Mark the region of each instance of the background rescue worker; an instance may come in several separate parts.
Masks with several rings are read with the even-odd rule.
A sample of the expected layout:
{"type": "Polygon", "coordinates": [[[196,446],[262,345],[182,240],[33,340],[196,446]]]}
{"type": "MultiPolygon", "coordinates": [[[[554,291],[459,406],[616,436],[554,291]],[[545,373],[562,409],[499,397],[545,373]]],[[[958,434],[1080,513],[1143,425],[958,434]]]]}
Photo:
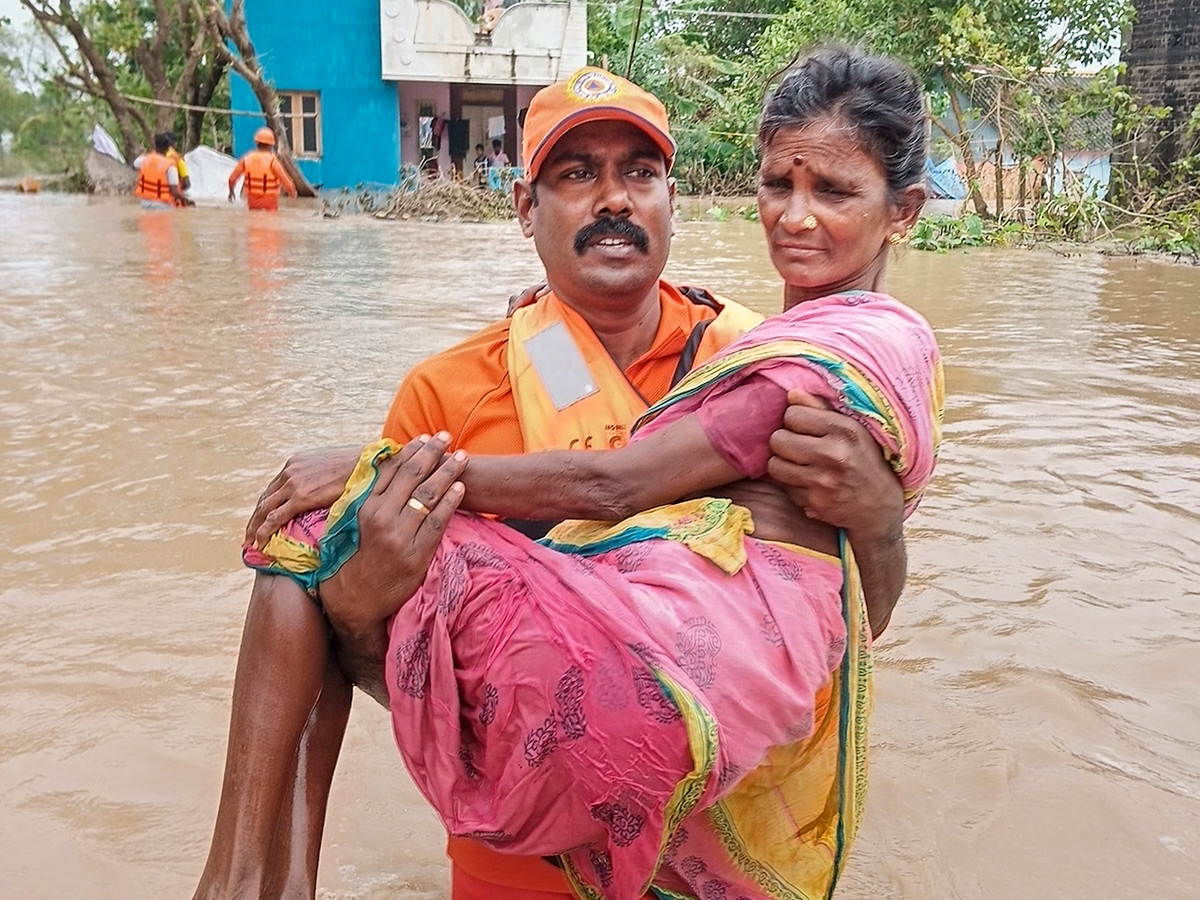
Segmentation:
{"type": "Polygon", "coordinates": [[[143,208],[170,208],[174,206],[191,206],[196,205],[184,195],[180,188],[180,178],[177,166],[167,155],[170,145],[170,140],[168,134],[160,133],[154,137],[154,150],[141,155],[133,162],[139,173],[133,193],[141,199],[143,208]]]}
{"type": "Polygon", "coordinates": [[[275,155],[275,136],[269,128],[263,127],[257,130],[254,137],[257,148],[243,156],[229,176],[229,201],[236,200],[235,186],[238,179],[244,176],[243,192],[247,198],[249,210],[277,210],[279,194],[281,189],[293,197],[297,196],[296,187],[275,155]]]}
{"type": "Polygon", "coordinates": [[[166,154],[174,163],[178,172],[181,192],[186,196],[191,186],[191,181],[189,171],[183,156],[177,149],[178,139],[173,131],[164,132],[169,142],[169,148],[166,154]]]}

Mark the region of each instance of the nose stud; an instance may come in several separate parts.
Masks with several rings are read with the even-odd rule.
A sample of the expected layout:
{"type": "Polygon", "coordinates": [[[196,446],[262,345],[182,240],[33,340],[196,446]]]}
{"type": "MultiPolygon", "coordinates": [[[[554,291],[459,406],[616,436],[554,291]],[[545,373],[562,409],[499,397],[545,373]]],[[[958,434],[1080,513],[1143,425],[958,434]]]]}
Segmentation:
{"type": "Polygon", "coordinates": [[[807,230],[815,230],[818,225],[818,221],[815,215],[810,214],[802,222],[803,227],[807,230]]]}

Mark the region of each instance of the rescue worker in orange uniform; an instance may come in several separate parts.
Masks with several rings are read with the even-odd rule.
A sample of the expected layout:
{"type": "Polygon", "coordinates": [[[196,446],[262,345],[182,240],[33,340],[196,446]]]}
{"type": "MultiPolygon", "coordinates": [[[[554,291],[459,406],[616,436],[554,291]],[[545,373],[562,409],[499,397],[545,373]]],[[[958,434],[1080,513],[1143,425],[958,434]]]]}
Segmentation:
{"type": "Polygon", "coordinates": [[[176,164],[167,154],[170,147],[170,139],[166,133],[155,135],[153,151],[141,155],[133,162],[139,173],[134,189],[135,195],[141,199],[143,208],[171,208],[175,206],[190,206],[195,204],[183,194],[180,185],[180,178],[176,164]]]}
{"type": "MultiPolygon", "coordinates": [[[[445,430],[470,454],[502,455],[568,448],[600,449],[625,442],[628,424],[690,370],[758,321],[750,311],[700,290],[679,288],[661,278],[674,228],[666,178],[676,153],[665,110],[659,100],[621,77],[590,67],[540,92],[531,102],[523,128],[525,176],[516,203],[525,235],[534,239],[556,292],[415,366],[396,394],[382,434],[401,442],[445,430]],[[598,247],[607,236],[595,226],[611,218],[627,222],[647,234],[647,250],[598,247]],[[568,140],[573,144],[559,162],[547,165],[556,147],[568,140]],[[572,244],[586,230],[593,234],[581,250],[572,244]],[[646,159],[653,159],[653,177],[647,174],[646,159]]],[[[315,893],[317,857],[264,858],[254,840],[269,840],[277,821],[254,804],[240,803],[242,782],[266,763],[246,763],[263,745],[231,736],[231,763],[200,897],[232,895],[224,879],[241,871],[231,860],[244,857],[267,873],[315,893]]],[[[562,869],[541,858],[506,855],[469,836],[450,837],[451,900],[568,900],[576,896],[562,869]]],[[[284,808],[309,809],[308,815],[292,817],[292,847],[318,847],[329,783],[315,781],[335,764],[351,688],[335,673],[310,717],[311,737],[284,808]]],[[[348,452],[328,451],[290,462],[262,495],[246,536],[261,541],[290,516],[336,501],[358,457],[358,447],[348,452]]],[[[790,458],[820,467],[856,509],[889,510],[899,523],[899,486],[872,444],[841,440],[831,429],[814,438],[830,449],[790,458]]],[[[253,658],[298,605],[313,602],[292,581],[259,575],[250,608],[272,612],[254,615],[241,644],[245,660],[253,658]]],[[[903,581],[903,545],[887,539],[865,564],[893,601],[903,581]]],[[[270,713],[269,695],[248,689],[235,700],[237,721],[252,722],[270,713]]],[[[550,523],[508,522],[520,531],[541,536],[550,523]]]]}
{"type": "Polygon", "coordinates": [[[286,172],[273,151],[276,141],[274,133],[267,127],[257,129],[254,137],[257,148],[243,156],[229,176],[229,201],[236,200],[235,186],[239,178],[244,177],[243,193],[247,198],[249,210],[277,210],[279,196],[281,189],[292,197],[298,196],[295,184],[286,172]]]}

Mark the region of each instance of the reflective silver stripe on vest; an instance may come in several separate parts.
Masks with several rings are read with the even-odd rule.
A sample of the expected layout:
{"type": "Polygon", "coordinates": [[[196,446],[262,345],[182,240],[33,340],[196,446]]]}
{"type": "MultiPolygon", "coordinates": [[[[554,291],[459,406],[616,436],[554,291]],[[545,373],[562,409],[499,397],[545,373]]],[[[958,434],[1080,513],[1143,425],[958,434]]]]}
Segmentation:
{"type": "Polygon", "coordinates": [[[557,410],[561,411],[578,401],[597,393],[599,389],[582,354],[564,323],[559,320],[523,342],[527,353],[544,389],[557,410]]]}

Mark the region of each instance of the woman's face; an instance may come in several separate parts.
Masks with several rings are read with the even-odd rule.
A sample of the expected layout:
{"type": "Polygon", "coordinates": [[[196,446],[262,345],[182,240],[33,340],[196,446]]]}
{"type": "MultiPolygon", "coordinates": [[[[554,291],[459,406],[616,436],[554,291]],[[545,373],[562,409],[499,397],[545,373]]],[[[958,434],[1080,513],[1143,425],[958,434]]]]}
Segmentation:
{"type": "Polygon", "coordinates": [[[876,290],[886,262],[889,235],[906,231],[918,210],[901,209],[890,198],[885,170],[870,151],[861,144],[852,128],[837,117],[823,117],[802,127],[781,129],[764,149],[759,177],[758,206],[772,261],[788,286],[803,299],[849,289],[876,290]]]}

